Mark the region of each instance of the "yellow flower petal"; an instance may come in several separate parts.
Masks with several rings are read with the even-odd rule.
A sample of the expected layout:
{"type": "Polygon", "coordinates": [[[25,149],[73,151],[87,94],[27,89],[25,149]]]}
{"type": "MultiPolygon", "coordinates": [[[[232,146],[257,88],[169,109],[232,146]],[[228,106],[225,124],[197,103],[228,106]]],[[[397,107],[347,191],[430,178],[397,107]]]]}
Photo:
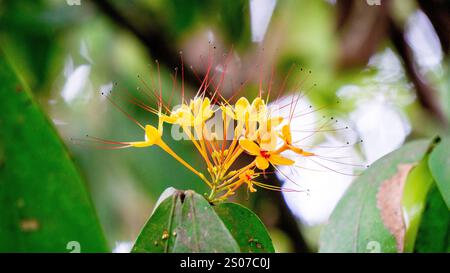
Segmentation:
{"type": "Polygon", "coordinates": [[[259,132],[260,146],[261,149],[267,151],[272,151],[276,150],[277,146],[277,134],[276,132],[272,130],[273,131],[265,131],[267,132],[261,131],[259,132]]]}
{"type": "Polygon", "coordinates": [[[249,119],[254,121],[258,121],[258,122],[267,124],[267,116],[268,116],[267,112],[267,108],[263,99],[262,99],[258,97],[253,100],[253,101],[250,107],[250,115],[249,119]]]}
{"type": "Polygon", "coordinates": [[[178,117],[171,115],[172,116],[162,115],[161,114],[160,118],[163,122],[172,124],[175,123],[176,123],[176,122],[178,118],[178,117]]]}
{"type": "Polygon", "coordinates": [[[260,150],[259,146],[252,141],[248,139],[240,139],[239,142],[240,147],[246,151],[248,153],[252,155],[256,155],[256,156],[260,155],[260,150]]]}
{"type": "Polygon", "coordinates": [[[252,192],[252,193],[257,191],[254,187],[252,181],[248,181],[247,183],[249,191],[252,192]]]}
{"type": "Polygon", "coordinates": [[[246,115],[248,112],[250,105],[250,104],[246,98],[242,97],[235,103],[234,111],[235,115],[234,118],[237,120],[241,120],[241,121],[245,120],[246,115]]]}
{"type": "Polygon", "coordinates": [[[261,170],[264,170],[268,168],[269,167],[269,163],[268,160],[263,157],[259,156],[257,157],[256,158],[256,167],[261,170]]]}
{"type": "Polygon", "coordinates": [[[251,105],[251,107],[255,110],[263,110],[261,109],[265,108],[265,104],[264,100],[259,97],[256,97],[253,101],[251,105]]]}
{"type": "Polygon", "coordinates": [[[291,134],[290,127],[289,125],[284,125],[286,126],[283,126],[282,130],[282,134],[284,138],[285,142],[287,142],[287,144],[291,144],[292,142],[292,138],[291,134]]]}
{"type": "Polygon", "coordinates": [[[307,152],[300,148],[290,145],[289,148],[292,151],[303,156],[313,156],[316,154],[309,152],[307,152]]]}
{"type": "Polygon", "coordinates": [[[267,128],[272,128],[276,127],[282,123],[283,119],[283,117],[282,117],[278,116],[280,117],[268,118],[266,122],[267,124],[267,128]]]}
{"type": "Polygon", "coordinates": [[[210,99],[206,97],[203,101],[202,104],[202,111],[208,110],[210,107],[210,99]]]}
{"type": "Polygon", "coordinates": [[[233,119],[236,119],[236,116],[232,108],[233,107],[227,106],[221,106],[222,113],[223,112],[225,112],[225,114],[233,119]]]}
{"type": "Polygon", "coordinates": [[[235,108],[245,109],[250,106],[250,104],[248,100],[244,97],[241,97],[235,104],[235,108]]]}
{"type": "Polygon", "coordinates": [[[153,126],[149,125],[146,125],[145,128],[146,141],[145,142],[149,143],[149,146],[152,145],[156,144],[161,138],[160,131],[159,133],[158,129],[153,126]]]}
{"type": "Polygon", "coordinates": [[[269,158],[270,163],[274,165],[292,165],[296,162],[292,160],[281,156],[277,154],[271,154],[269,158]]]}
{"type": "Polygon", "coordinates": [[[247,182],[252,180],[253,179],[254,171],[250,169],[251,170],[247,170],[239,175],[239,178],[242,180],[247,182]]]}
{"type": "Polygon", "coordinates": [[[146,125],[145,128],[145,141],[128,142],[130,146],[140,148],[144,147],[148,147],[151,146],[155,144],[159,141],[161,137],[160,133],[157,128],[154,127],[150,125],[146,125]]]}

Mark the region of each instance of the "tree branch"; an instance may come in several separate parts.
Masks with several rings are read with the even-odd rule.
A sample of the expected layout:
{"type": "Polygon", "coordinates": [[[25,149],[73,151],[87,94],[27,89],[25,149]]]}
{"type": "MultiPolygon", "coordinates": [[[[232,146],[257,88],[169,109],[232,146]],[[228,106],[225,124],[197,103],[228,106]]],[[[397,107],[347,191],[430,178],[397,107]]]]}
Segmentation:
{"type": "MultiPolygon", "coordinates": [[[[136,24],[135,20],[131,20],[123,14],[108,0],[93,0],[92,2],[115,24],[130,32],[140,40],[142,44],[146,47],[148,54],[169,68],[174,68],[180,65],[179,52],[180,51],[173,47],[175,43],[173,38],[168,35],[162,24],[155,15],[147,16],[152,18],[152,21],[141,25],[136,24]]],[[[198,86],[199,82],[197,78],[190,69],[185,69],[185,82],[193,87],[198,86]]],[[[137,10],[145,10],[139,8],[137,10]]]]}
{"type": "Polygon", "coordinates": [[[418,99],[421,105],[443,125],[447,127],[448,126],[448,122],[444,114],[436,97],[436,92],[417,68],[412,50],[406,40],[403,31],[396,24],[392,18],[390,18],[390,36],[393,43],[396,48],[398,53],[403,60],[406,73],[409,78],[415,87],[418,99]]]}

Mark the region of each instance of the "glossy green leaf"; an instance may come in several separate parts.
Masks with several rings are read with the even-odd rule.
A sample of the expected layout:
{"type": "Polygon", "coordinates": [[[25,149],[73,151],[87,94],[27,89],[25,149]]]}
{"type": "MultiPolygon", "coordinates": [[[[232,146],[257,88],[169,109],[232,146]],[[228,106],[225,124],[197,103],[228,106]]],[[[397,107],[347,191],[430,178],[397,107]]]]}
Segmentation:
{"type": "Polygon", "coordinates": [[[182,205],[180,196],[182,192],[176,192],[165,199],[158,205],[145,225],[135,243],[132,252],[144,252],[159,253],[170,252],[173,248],[173,244],[176,237],[175,229],[174,225],[176,220],[175,219],[180,212],[180,209],[182,205]]]}
{"type": "Polygon", "coordinates": [[[229,230],[240,247],[241,252],[246,253],[272,253],[275,251],[270,237],[264,225],[258,217],[258,216],[248,209],[236,203],[223,203],[214,207],[216,212],[222,220],[229,230]]]}
{"type": "Polygon", "coordinates": [[[190,253],[209,252],[213,253],[222,252],[239,252],[239,248],[233,237],[224,224],[204,197],[192,191],[189,190],[184,192],[177,191],[169,197],[164,200],[156,209],[153,214],[145,225],[133,248],[132,252],[167,252],[190,253]]]}
{"type": "Polygon", "coordinates": [[[428,156],[425,157],[410,173],[404,186],[402,202],[403,210],[403,218],[407,227],[404,239],[404,252],[413,252],[415,242],[421,219],[426,203],[428,191],[433,184],[433,179],[428,168],[428,156]]]}
{"type": "Polygon", "coordinates": [[[435,147],[430,155],[429,162],[429,167],[432,174],[436,182],[437,186],[440,191],[447,206],[450,210],[450,138],[443,138],[439,144],[435,147]]]}
{"type": "Polygon", "coordinates": [[[428,194],[426,205],[419,228],[414,250],[415,252],[426,253],[435,253],[450,252],[450,213],[437,187],[433,186],[430,190],[428,194]]]}
{"type": "Polygon", "coordinates": [[[420,140],[406,144],[397,150],[378,160],[358,178],[352,184],[338,204],[333,212],[327,225],[322,232],[320,240],[320,252],[370,252],[374,251],[387,252],[397,252],[396,241],[394,237],[385,226],[381,218],[380,211],[377,207],[377,195],[380,185],[386,180],[394,176],[398,171],[398,166],[402,164],[407,164],[416,163],[420,161],[428,150],[431,142],[430,140],[420,140]]]}
{"type": "Polygon", "coordinates": [[[68,155],[63,144],[56,133],[27,90],[6,61],[4,55],[0,52],[0,178],[0,252],[107,252],[107,245],[94,210],[83,181],[68,155]]]}

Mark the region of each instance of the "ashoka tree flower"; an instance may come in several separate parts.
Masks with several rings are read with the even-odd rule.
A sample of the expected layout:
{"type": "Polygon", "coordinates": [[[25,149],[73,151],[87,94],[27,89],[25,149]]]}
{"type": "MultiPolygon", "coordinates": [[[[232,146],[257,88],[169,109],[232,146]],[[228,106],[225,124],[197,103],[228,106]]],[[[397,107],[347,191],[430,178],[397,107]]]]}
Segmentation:
{"type": "Polygon", "coordinates": [[[288,189],[262,182],[259,178],[265,178],[271,167],[279,172],[278,166],[295,168],[299,156],[304,158],[321,156],[297,146],[303,139],[294,139],[290,125],[293,118],[296,105],[302,95],[294,94],[290,103],[280,108],[289,107],[290,111],[288,116],[277,113],[267,106],[270,90],[265,99],[262,95],[263,91],[250,102],[247,97],[240,97],[233,103],[223,98],[220,92],[220,83],[214,86],[214,93],[207,95],[211,70],[209,69],[196,95],[189,101],[184,100],[184,88],[180,105],[173,107],[163,101],[161,87],[153,94],[157,103],[157,108],[153,108],[140,101],[132,100],[135,104],[157,116],[158,120],[158,125],[147,124],[143,125],[127,115],[131,119],[144,130],[144,139],[130,142],[122,141],[112,141],[96,138],[90,139],[102,144],[109,144],[112,149],[129,148],[145,148],[153,146],[159,147],[200,178],[210,189],[209,202],[219,202],[225,200],[243,185],[247,185],[248,192],[255,192],[257,187],[273,190],[284,191],[298,191],[293,189],[288,189]],[[182,132],[193,145],[205,163],[206,171],[197,169],[187,162],[170,147],[163,139],[163,129],[165,123],[180,127],[182,132]],[[289,151],[298,156],[290,158],[284,154],[289,151]],[[250,156],[250,160],[242,166],[244,160],[239,160],[250,156]],[[217,122],[212,128],[207,124],[213,121],[217,122]]]}

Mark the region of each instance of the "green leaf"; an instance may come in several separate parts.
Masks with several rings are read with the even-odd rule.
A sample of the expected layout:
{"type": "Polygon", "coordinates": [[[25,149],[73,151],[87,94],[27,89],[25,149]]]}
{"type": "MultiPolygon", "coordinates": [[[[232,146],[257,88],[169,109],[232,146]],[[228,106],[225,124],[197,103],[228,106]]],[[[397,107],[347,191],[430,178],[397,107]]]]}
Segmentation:
{"type": "Polygon", "coordinates": [[[398,165],[416,163],[420,161],[428,150],[431,144],[431,140],[421,140],[405,144],[404,146],[377,161],[359,177],[354,181],[336,207],[331,216],[329,222],[322,232],[320,240],[320,252],[368,252],[372,251],[393,252],[397,252],[396,241],[394,237],[385,226],[381,218],[380,211],[377,206],[377,196],[380,187],[383,182],[393,177],[398,171],[398,165]]]}
{"type": "Polygon", "coordinates": [[[175,192],[160,203],[154,211],[142,230],[131,252],[147,252],[158,253],[169,252],[172,250],[174,242],[176,238],[175,225],[175,218],[179,217],[181,206],[181,192],[175,192]]]}
{"type": "Polygon", "coordinates": [[[31,94],[20,81],[0,51],[0,191],[0,252],[68,252],[72,250],[84,252],[104,252],[108,251],[106,242],[88,194],[83,181],[72,162],[57,134],[32,98],[31,94]]]}
{"type": "Polygon", "coordinates": [[[450,138],[444,138],[433,150],[430,155],[428,164],[432,175],[433,176],[447,206],[450,210],[450,147],[450,138]]]}
{"type": "Polygon", "coordinates": [[[426,203],[428,191],[433,184],[433,179],[428,168],[428,154],[410,173],[404,186],[402,199],[403,213],[403,218],[407,227],[404,239],[404,252],[413,252],[415,242],[421,219],[426,203]]]}
{"type": "Polygon", "coordinates": [[[435,253],[450,252],[450,213],[439,191],[436,187],[432,187],[428,194],[426,206],[422,218],[415,244],[414,252],[427,253],[435,253]]]}
{"type": "Polygon", "coordinates": [[[183,253],[202,252],[239,252],[239,247],[227,228],[204,197],[192,191],[189,190],[184,192],[177,191],[169,197],[164,200],[156,209],[144,227],[136,241],[134,246],[132,252],[179,252],[183,253]]]}
{"type": "Polygon", "coordinates": [[[272,253],[275,251],[270,237],[264,225],[256,214],[255,214],[247,208],[235,203],[223,203],[214,207],[216,212],[227,227],[240,247],[240,251],[243,253],[272,253]]]}

